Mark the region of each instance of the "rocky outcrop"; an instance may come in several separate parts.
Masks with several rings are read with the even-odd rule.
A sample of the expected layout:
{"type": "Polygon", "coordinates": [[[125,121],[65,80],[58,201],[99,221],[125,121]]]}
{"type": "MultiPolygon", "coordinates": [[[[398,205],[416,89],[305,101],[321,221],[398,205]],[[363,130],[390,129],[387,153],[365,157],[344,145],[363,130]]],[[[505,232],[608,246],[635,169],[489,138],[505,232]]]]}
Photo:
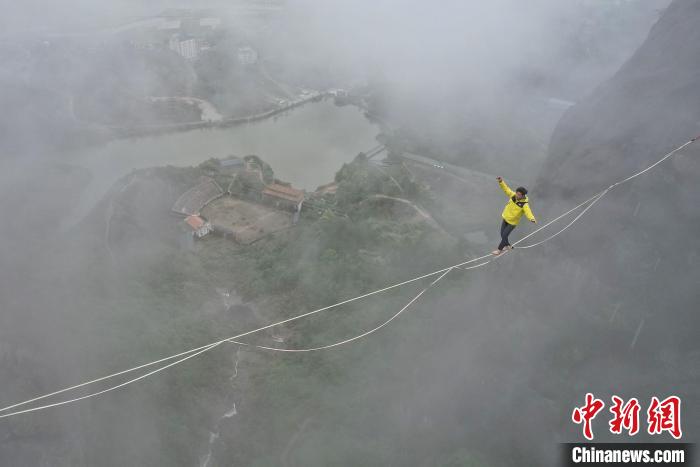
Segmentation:
{"type": "MultiPolygon", "coordinates": [[[[613,78],[601,86],[590,96],[573,107],[564,115],[552,138],[549,158],[539,184],[547,195],[575,194],[599,189],[647,165],[665,153],[700,133],[700,24],[700,2],[693,0],[675,0],[652,29],[646,41],[613,78]]],[[[694,166],[695,175],[700,174],[700,167],[694,166]]]]}

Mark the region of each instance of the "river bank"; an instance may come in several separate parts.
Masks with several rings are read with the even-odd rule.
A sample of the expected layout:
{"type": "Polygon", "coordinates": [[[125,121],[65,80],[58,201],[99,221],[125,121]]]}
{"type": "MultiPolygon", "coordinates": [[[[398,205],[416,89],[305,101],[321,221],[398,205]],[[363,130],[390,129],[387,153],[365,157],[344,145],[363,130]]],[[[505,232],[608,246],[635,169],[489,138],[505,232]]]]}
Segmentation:
{"type": "Polygon", "coordinates": [[[336,106],[332,100],[314,96],[283,111],[268,112],[254,118],[230,120],[188,130],[170,130],[160,129],[158,134],[148,134],[114,139],[104,144],[55,154],[55,158],[69,164],[88,169],[92,176],[71,216],[65,219],[64,227],[74,225],[85,216],[118,180],[135,170],[161,166],[196,166],[211,158],[223,159],[232,155],[241,156],[257,154],[274,166],[280,178],[290,182],[296,187],[312,191],[333,179],[335,173],[344,163],[349,162],[359,153],[375,146],[380,127],[368,119],[362,110],[354,106],[336,106]]]}
{"type": "Polygon", "coordinates": [[[316,93],[308,97],[293,101],[289,104],[259,113],[244,117],[223,117],[219,119],[209,119],[196,122],[156,125],[150,125],[135,127],[108,127],[110,131],[114,133],[117,138],[127,138],[156,135],[174,132],[188,131],[197,129],[220,128],[227,128],[239,125],[258,122],[275,116],[294,109],[310,102],[318,102],[333,95],[329,92],[316,93]]]}

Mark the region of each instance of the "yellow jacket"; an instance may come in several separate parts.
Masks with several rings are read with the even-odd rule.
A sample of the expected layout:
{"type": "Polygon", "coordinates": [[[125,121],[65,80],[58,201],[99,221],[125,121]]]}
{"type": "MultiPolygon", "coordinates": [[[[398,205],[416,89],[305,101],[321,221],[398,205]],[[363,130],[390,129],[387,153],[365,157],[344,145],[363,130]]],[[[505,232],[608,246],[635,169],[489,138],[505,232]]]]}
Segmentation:
{"type": "Polygon", "coordinates": [[[529,200],[526,196],[518,201],[515,197],[515,193],[504,181],[500,181],[499,184],[501,188],[510,199],[506,205],[502,213],[503,220],[512,225],[517,225],[524,213],[527,218],[532,221],[536,220],[529,206],[529,200]]]}

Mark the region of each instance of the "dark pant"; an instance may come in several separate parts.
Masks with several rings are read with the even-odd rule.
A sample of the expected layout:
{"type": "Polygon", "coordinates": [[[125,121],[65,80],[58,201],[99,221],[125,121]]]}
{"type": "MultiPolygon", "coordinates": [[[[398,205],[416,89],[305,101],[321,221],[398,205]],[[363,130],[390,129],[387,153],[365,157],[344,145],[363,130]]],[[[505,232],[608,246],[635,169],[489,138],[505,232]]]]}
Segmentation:
{"type": "Polygon", "coordinates": [[[508,238],[510,234],[515,228],[516,226],[510,224],[504,220],[502,222],[500,231],[501,235],[501,241],[498,247],[499,250],[503,250],[505,247],[510,245],[508,238]]]}

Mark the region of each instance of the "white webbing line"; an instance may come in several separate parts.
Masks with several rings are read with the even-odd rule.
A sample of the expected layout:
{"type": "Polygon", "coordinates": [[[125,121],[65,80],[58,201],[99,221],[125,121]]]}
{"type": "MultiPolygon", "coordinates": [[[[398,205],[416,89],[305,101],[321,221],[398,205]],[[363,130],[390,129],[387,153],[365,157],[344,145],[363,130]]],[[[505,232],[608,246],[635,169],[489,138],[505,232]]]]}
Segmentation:
{"type": "MultiPolygon", "coordinates": [[[[382,328],[392,321],[405,310],[431,287],[451,271],[448,270],[411,300],[406,306],[388,320],[376,327],[358,336],[336,343],[320,347],[303,349],[287,349],[250,344],[237,341],[228,341],[230,342],[245,346],[249,346],[260,349],[281,352],[309,352],[327,349],[348,343],[366,336],[375,332],[382,328]]],[[[591,203],[566,226],[556,233],[535,244],[518,247],[518,249],[531,248],[546,242],[557,236],[572,225],[579,219],[599,200],[608,192],[610,187],[544,225],[529,235],[514,243],[514,245],[543,229],[565,216],[588,203],[591,203]]],[[[508,254],[510,250],[505,250],[503,253],[490,260],[471,267],[455,267],[455,269],[467,270],[479,268],[508,254]]]]}
{"type": "MultiPolygon", "coordinates": [[[[163,366],[137,377],[106,389],[79,397],[55,403],[22,410],[6,414],[0,415],[0,419],[12,416],[41,410],[53,407],[64,405],[86,399],[110,392],[136,382],[187,360],[205,352],[221,344],[221,342],[218,342],[205,347],[205,348],[173,362],[167,365],[163,366]]],[[[6,410],[12,407],[28,404],[31,401],[27,401],[2,409],[6,410]]],[[[38,400],[49,396],[48,395],[33,399],[38,400]]]]}
{"type": "MultiPolygon", "coordinates": [[[[670,157],[675,153],[695,141],[696,138],[691,140],[667,154],[661,159],[652,165],[641,171],[621,181],[614,184],[554,219],[551,220],[536,230],[514,243],[516,245],[557,221],[589,203],[588,206],[563,228],[552,235],[534,244],[517,247],[521,249],[531,248],[542,244],[558,236],[574,224],[606,194],[612,189],[618,185],[625,183],[642,174],[650,170],[670,157]]],[[[448,270],[418,294],[404,307],[386,321],[374,328],[357,336],[336,343],[314,348],[298,349],[287,349],[251,344],[230,340],[230,342],[245,346],[250,346],[259,349],[282,352],[309,352],[323,350],[346,344],[367,336],[379,330],[388,324],[401,314],[431,287],[443,278],[451,270],[448,270]]],[[[469,270],[481,267],[507,254],[509,250],[507,250],[502,254],[493,259],[479,264],[475,266],[467,267],[456,266],[455,269],[469,270]]]]}
{"type": "MultiPolygon", "coordinates": [[[[294,321],[374,295],[454,269],[492,256],[488,254],[480,257],[471,259],[457,264],[380,289],[305,313],[274,323],[237,335],[233,336],[154,361],[82,383],[1,408],[0,413],[5,411],[89,385],[135,371],[196,352],[197,355],[212,349],[222,343],[233,340],[274,327],[294,321]]],[[[100,392],[79,398],[80,400],[119,388],[144,378],[138,378],[100,392]]],[[[145,377],[188,359],[188,357],[144,375],[145,377]]],[[[47,406],[38,407],[33,410],[63,405],[74,401],[70,400],[47,406]]],[[[27,412],[22,411],[1,415],[0,418],[3,418],[27,412]]]]}
{"type": "Polygon", "coordinates": [[[362,334],[336,343],[314,348],[298,349],[286,349],[256,345],[241,342],[234,340],[229,340],[229,342],[245,346],[251,346],[256,348],[281,352],[310,352],[328,349],[340,346],[354,341],[360,339],[373,333],[384,327],[400,315],[416,301],[429,289],[433,286],[451,271],[453,269],[449,269],[444,272],[436,279],[424,288],[403,307],[396,313],[380,325],[362,334]]]}
{"type": "MultiPolygon", "coordinates": [[[[584,209],[581,213],[560,231],[542,241],[529,245],[517,247],[520,249],[533,247],[543,243],[557,236],[567,229],[577,221],[594,205],[606,194],[613,189],[649,171],[665,161],[679,151],[698,140],[699,136],[688,141],[665,155],[660,159],[651,165],[643,169],[624,179],[614,183],[604,190],[585,201],[566,213],[554,219],[543,226],[546,227],[552,223],[590,202],[591,204],[584,209]]],[[[517,245],[542,229],[540,228],[517,241],[512,245],[517,245]]]]}
{"type": "Polygon", "coordinates": [[[289,349],[274,347],[263,346],[259,345],[246,343],[234,340],[229,340],[229,342],[241,345],[265,350],[294,353],[318,351],[332,348],[349,343],[374,333],[387,325],[400,315],[429,289],[446,276],[453,269],[467,270],[479,268],[496,260],[501,257],[505,256],[508,252],[507,251],[491,260],[469,267],[457,267],[451,268],[446,271],[422,290],[401,309],[387,320],[374,328],[359,335],[336,343],[314,348],[294,349],[289,349]]]}
{"type": "MultiPolygon", "coordinates": [[[[371,334],[379,330],[388,324],[401,314],[431,287],[452,270],[450,269],[444,273],[416,296],[406,305],[389,319],[378,326],[360,335],[336,343],[314,348],[298,349],[289,349],[251,344],[233,340],[228,341],[244,346],[248,346],[264,350],[293,353],[298,352],[309,352],[323,350],[339,346],[354,341],[371,334]]],[[[514,242],[514,245],[543,229],[565,216],[588,203],[591,203],[580,213],[565,227],[551,236],[537,243],[530,245],[518,247],[520,249],[534,247],[546,242],[557,236],[572,225],[579,219],[599,200],[609,191],[609,188],[589,199],[549,222],[527,236],[517,242],[514,242]]],[[[457,266],[453,269],[469,270],[478,268],[497,260],[508,254],[510,250],[507,250],[490,260],[471,267],[463,267],[457,266]]]]}
{"type": "MultiPolygon", "coordinates": [[[[522,249],[531,248],[542,244],[554,238],[562,233],[570,227],[576,222],[607,193],[610,189],[608,188],[602,192],[593,199],[588,206],[563,228],[557,232],[550,236],[538,242],[529,245],[519,246],[518,249],[522,249]]],[[[515,246],[527,238],[528,237],[525,237],[514,243],[515,246]]]]}
{"type": "MultiPolygon", "coordinates": [[[[63,405],[82,400],[112,391],[138,381],[210,350],[225,342],[232,341],[251,334],[299,319],[367,297],[429,277],[443,273],[432,285],[442,278],[453,269],[490,257],[490,253],[482,256],[399,283],[340,302],[237,335],[148,363],[40,396],[2,408],[0,410],[2,412],[75,389],[131,372],[186,355],[188,356],[133,379],[98,392],[88,394],[81,397],[56,403],[1,415],[1,418],[63,405]]],[[[545,224],[516,242],[515,245],[530,237],[589,202],[593,202],[576,219],[559,232],[545,240],[549,240],[562,232],[577,220],[608,191],[617,186],[631,180],[655,167],[682,149],[696,141],[699,137],[695,137],[672,151],[650,166],[614,184],[570,210],[545,224]]],[[[410,305],[428,289],[425,289],[408,304],[410,305]]],[[[474,267],[479,267],[492,262],[488,261],[474,267]]],[[[536,245],[530,245],[522,248],[528,248],[536,245]]]]}

